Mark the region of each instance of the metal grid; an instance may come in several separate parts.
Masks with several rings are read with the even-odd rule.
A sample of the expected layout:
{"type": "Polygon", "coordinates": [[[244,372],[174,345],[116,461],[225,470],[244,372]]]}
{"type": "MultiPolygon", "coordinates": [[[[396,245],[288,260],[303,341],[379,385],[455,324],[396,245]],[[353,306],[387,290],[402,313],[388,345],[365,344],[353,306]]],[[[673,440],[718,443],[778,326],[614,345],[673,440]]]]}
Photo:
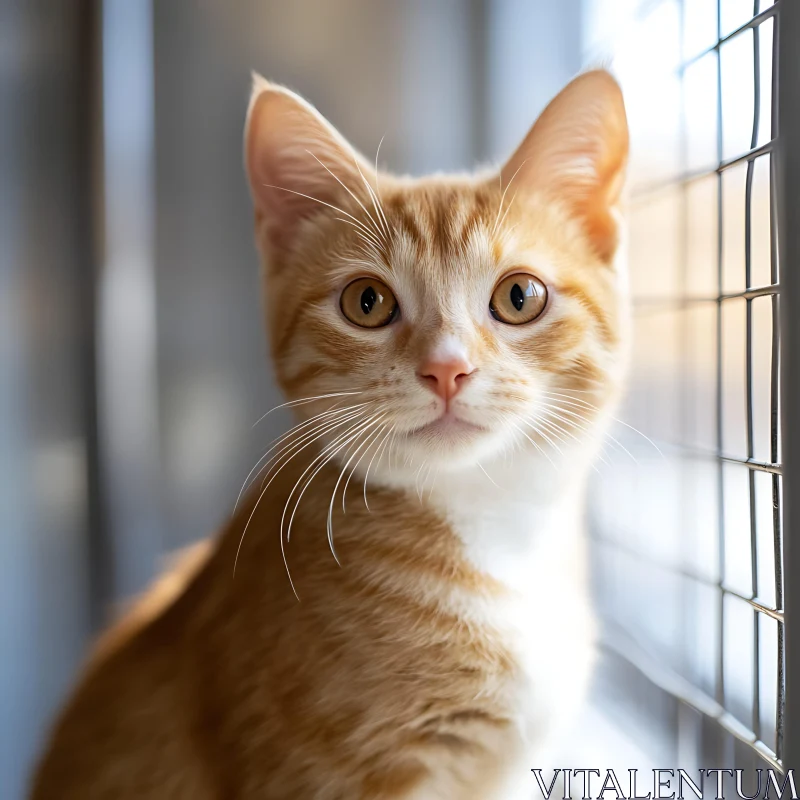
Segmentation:
{"type": "MultiPolygon", "coordinates": [[[[716,168],[683,172],[678,178],[645,187],[635,194],[640,198],[677,187],[682,193],[682,209],[686,215],[686,190],[695,181],[716,176],[717,217],[716,224],[716,297],[687,297],[685,275],[679,298],[646,300],[636,307],[684,309],[695,303],[715,304],[716,336],[715,408],[716,416],[715,449],[709,452],[681,444],[671,448],[683,457],[713,458],[716,464],[719,575],[716,582],[691,569],[666,567],[640,549],[603,539],[604,544],[648,564],[716,589],[719,625],[716,646],[716,697],[710,696],[659,663],[630,639],[610,637],[610,646],[642,671],[652,682],[711,719],[774,767],[795,766],[797,742],[791,739],[792,750],[786,750],[787,669],[787,662],[784,566],[789,564],[789,544],[784,542],[783,486],[784,470],[781,459],[789,450],[788,420],[781,429],[781,391],[789,384],[786,360],[781,358],[781,295],[787,307],[786,287],[781,285],[780,263],[787,264],[790,255],[785,236],[779,240],[778,228],[788,225],[787,211],[795,200],[788,175],[777,175],[787,158],[786,131],[779,140],[779,111],[790,106],[786,81],[780,89],[778,77],[788,53],[779,54],[779,39],[786,41],[789,24],[800,35],[800,13],[793,0],[777,0],[772,6],[755,0],[751,19],[724,36],[722,28],[723,0],[716,0],[716,43],[681,64],[678,75],[683,82],[687,69],[706,56],[716,59],[716,168]],[[753,109],[749,149],[732,156],[725,154],[723,102],[723,46],[745,35],[753,38],[753,109]],[[745,303],[744,404],[747,448],[742,456],[726,452],[724,437],[724,338],[723,315],[733,301],[745,303]],[[736,597],[752,609],[752,706],[748,720],[729,712],[726,700],[726,597],[736,597]],[[723,475],[728,463],[747,469],[752,592],[746,593],[730,585],[725,573],[726,557],[726,490],[723,475]],[[771,299],[771,358],[769,388],[769,460],[756,459],[754,424],[754,387],[753,302],[765,296],[771,299]],[[746,166],[744,201],[744,290],[725,292],[723,176],[738,165],[746,166]],[[769,158],[769,283],[753,286],[753,181],[758,158],[769,158]],[[765,472],[771,482],[774,603],[765,601],[759,593],[759,556],[757,544],[756,475],[765,472]],[[776,693],[774,750],[762,740],[762,670],[759,621],[763,616],[777,622],[776,693]],[[772,19],[773,37],[771,72],[771,119],[762,119],[761,26],[772,19]],[[769,140],[759,146],[759,132],[768,124],[769,140]]],[[[687,252],[684,218],[682,256],[684,274],[687,252]]],[[[688,343],[684,334],[681,350],[685,355],[688,343]]],[[[796,704],[791,687],[788,696],[796,704]]]]}
{"type": "MultiPolygon", "coordinates": [[[[783,665],[782,538],[780,506],[780,465],[778,461],[779,417],[778,351],[779,343],[778,313],[779,279],[776,246],[771,247],[771,285],[751,289],[752,241],[752,187],[755,158],[772,152],[777,132],[777,80],[773,81],[771,137],[767,145],[757,148],[760,119],[761,76],[760,71],[760,24],[777,13],[776,5],[759,14],[759,0],[754,0],[753,19],[725,40],[721,35],[721,0],[717,2],[717,77],[718,231],[717,385],[716,398],[719,510],[719,604],[720,619],[717,674],[717,703],[725,707],[724,651],[725,619],[725,559],[723,461],[738,461],[723,455],[722,303],[730,299],[723,294],[723,171],[745,160],[747,165],[745,197],[745,243],[746,365],[747,458],[742,461],[748,468],[752,597],[744,599],[753,606],[753,696],[750,738],[762,754],[768,748],[761,742],[759,615],[768,609],[758,599],[758,562],[755,505],[755,472],[760,469],[770,472],[772,477],[775,607],[768,610],[778,622],[776,741],[774,757],[778,762],[782,757],[785,677],[783,665]],[[752,30],[753,42],[753,119],[750,151],[723,162],[723,125],[721,48],[723,41],[752,30]],[[770,440],[770,464],[761,464],[754,461],[753,409],[753,343],[752,306],[755,296],[768,295],[772,298],[772,338],[770,440]]],[[[777,241],[776,218],[773,201],[771,212],[771,244],[777,241]]],[[[774,59],[778,49],[773,46],[773,76],[777,78],[774,59]]]]}
{"type": "MultiPolygon", "coordinates": [[[[800,5],[794,0],[781,0],[777,28],[781,41],[792,43],[776,50],[776,77],[780,75],[780,87],[777,91],[777,100],[780,135],[776,152],[776,168],[773,174],[778,224],[779,261],[783,265],[781,299],[784,310],[780,327],[781,357],[781,400],[784,409],[798,408],[800,398],[800,315],[785,312],[796,307],[800,293],[796,266],[800,257],[800,209],[797,204],[800,181],[800,108],[797,101],[797,88],[800,84],[800,62],[797,45],[800,40],[800,5]]],[[[790,580],[783,584],[783,652],[784,682],[782,758],[785,768],[800,768],[800,639],[796,621],[800,616],[800,588],[790,580]]],[[[800,574],[800,541],[795,500],[799,495],[800,473],[795,467],[800,447],[800,426],[791,424],[790,413],[783,415],[781,436],[783,461],[788,468],[784,469],[783,548],[783,575],[800,574]]]]}

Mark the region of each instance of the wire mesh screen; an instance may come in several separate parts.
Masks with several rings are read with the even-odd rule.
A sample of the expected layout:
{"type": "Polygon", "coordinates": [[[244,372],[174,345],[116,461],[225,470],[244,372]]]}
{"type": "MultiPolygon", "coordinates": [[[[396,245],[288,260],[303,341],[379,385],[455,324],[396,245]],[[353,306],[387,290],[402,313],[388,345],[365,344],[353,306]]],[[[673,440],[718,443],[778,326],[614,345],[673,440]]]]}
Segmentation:
{"type": "MultiPolygon", "coordinates": [[[[620,417],[640,431],[618,425],[594,486],[591,515],[596,582],[608,645],[663,689],[714,722],[714,727],[776,767],[781,762],[785,681],[781,507],[782,493],[780,426],[780,285],[773,153],[778,132],[777,67],[780,2],[721,0],[662,0],[619,12],[622,4],[588,3],[588,59],[609,55],[626,92],[632,135],[629,262],[634,318],[630,392],[620,417]]],[[[677,722],[673,725],[677,753],[700,747],[703,735],[677,722]]]]}

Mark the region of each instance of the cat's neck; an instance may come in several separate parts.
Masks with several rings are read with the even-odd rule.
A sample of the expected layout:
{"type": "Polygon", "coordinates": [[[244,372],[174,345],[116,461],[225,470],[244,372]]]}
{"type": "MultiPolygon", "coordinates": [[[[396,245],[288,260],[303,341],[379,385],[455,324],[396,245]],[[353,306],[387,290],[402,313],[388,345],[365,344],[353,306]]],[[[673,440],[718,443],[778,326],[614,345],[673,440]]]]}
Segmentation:
{"type": "Polygon", "coordinates": [[[590,459],[586,453],[566,453],[550,458],[537,453],[520,453],[506,459],[502,457],[472,467],[445,473],[419,483],[420,500],[443,515],[463,544],[466,557],[475,567],[508,585],[520,587],[530,581],[533,569],[570,559],[582,547],[584,498],[590,459]]]}

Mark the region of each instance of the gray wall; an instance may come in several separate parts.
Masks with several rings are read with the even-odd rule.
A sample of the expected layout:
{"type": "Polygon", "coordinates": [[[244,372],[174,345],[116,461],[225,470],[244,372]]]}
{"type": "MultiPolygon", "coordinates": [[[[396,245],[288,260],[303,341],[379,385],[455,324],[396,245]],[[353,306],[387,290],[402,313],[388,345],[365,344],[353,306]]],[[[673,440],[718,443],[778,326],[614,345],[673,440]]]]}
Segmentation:
{"type": "Polygon", "coordinates": [[[26,772],[50,716],[79,662],[90,627],[90,564],[89,551],[92,430],[90,393],[92,264],[88,243],[87,131],[85,85],[85,3],[57,4],[29,1],[0,3],[0,333],[0,798],[22,797],[26,772]]]}

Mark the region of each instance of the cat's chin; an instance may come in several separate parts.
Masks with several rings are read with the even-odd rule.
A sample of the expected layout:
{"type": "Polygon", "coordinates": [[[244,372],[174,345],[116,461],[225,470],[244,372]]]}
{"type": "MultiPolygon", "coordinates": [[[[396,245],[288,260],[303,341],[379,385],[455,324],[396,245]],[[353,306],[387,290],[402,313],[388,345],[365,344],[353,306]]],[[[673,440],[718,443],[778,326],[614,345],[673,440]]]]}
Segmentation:
{"type": "Polygon", "coordinates": [[[463,468],[474,466],[476,460],[494,455],[501,446],[497,437],[490,429],[457,417],[447,415],[405,432],[397,443],[397,450],[409,458],[411,465],[425,463],[443,471],[456,471],[463,468]]]}
{"type": "Polygon", "coordinates": [[[487,429],[469,421],[447,414],[410,431],[405,435],[409,439],[414,439],[429,442],[433,444],[446,446],[452,442],[453,444],[468,443],[487,433],[487,429]]]}

